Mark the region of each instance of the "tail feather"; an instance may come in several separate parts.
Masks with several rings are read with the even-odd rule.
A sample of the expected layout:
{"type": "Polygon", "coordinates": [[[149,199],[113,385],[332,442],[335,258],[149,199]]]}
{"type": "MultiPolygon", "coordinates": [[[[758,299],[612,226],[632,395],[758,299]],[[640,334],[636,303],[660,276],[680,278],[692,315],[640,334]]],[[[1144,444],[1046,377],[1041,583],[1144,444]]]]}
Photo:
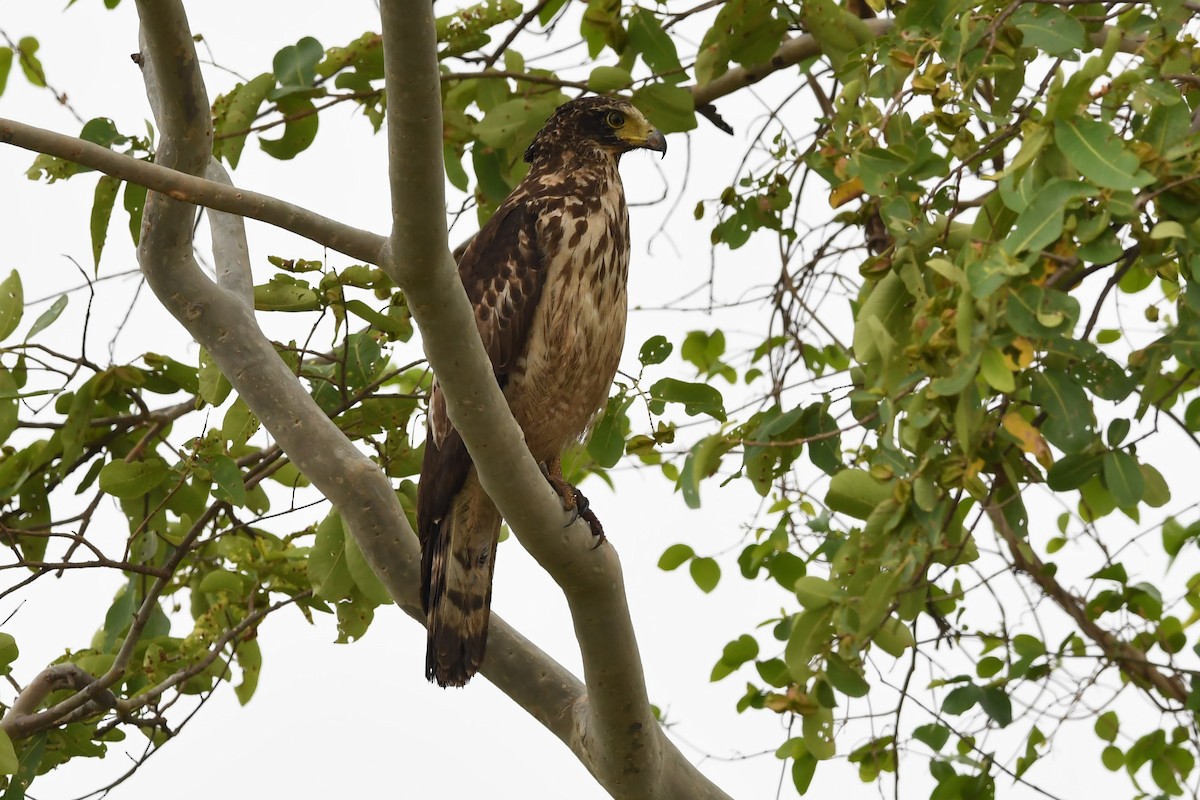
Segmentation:
{"type": "Polygon", "coordinates": [[[464,686],[479,669],[484,659],[489,621],[494,558],[501,522],[500,514],[472,474],[451,502],[449,511],[434,527],[424,544],[422,564],[425,608],[428,632],[426,660],[426,678],[443,686],[464,686]]]}

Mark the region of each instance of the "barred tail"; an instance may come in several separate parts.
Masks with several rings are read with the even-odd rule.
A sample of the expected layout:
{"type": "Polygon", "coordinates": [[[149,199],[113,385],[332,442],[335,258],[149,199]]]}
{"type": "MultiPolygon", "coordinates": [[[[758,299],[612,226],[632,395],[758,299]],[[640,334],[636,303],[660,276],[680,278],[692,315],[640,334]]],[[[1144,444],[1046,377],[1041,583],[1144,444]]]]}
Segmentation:
{"type": "Polygon", "coordinates": [[[502,517],[472,474],[451,502],[449,512],[437,523],[424,543],[422,562],[423,603],[427,618],[426,678],[444,687],[465,685],[481,666],[485,652],[489,619],[494,558],[502,517]]]}

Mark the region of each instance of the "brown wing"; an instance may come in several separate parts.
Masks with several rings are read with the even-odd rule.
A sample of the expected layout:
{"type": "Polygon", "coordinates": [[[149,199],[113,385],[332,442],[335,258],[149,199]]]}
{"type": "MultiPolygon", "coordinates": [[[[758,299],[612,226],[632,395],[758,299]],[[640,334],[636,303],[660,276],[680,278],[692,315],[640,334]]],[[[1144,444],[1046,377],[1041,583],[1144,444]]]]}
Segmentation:
{"type": "MultiPolygon", "coordinates": [[[[537,220],[540,204],[536,199],[516,193],[510,196],[465,251],[459,265],[459,274],[475,312],[477,327],[498,381],[502,387],[522,355],[545,280],[543,255],[537,239],[537,220]]],[[[471,466],[469,454],[448,418],[440,388],[435,382],[431,395],[424,457],[418,489],[418,534],[422,544],[422,604],[428,614],[430,604],[430,576],[435,552],[449,544],[438,535],[439,525],[465,481],[471,466]]]]}

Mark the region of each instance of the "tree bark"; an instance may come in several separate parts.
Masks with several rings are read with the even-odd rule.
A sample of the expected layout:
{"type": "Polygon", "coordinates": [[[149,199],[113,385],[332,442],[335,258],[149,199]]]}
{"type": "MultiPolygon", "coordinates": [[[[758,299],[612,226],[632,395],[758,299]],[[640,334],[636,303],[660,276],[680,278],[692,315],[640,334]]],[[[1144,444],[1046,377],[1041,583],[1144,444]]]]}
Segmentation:
{"type": "Polygon", "coordinates": [[[385,269],[406,293],[430,360],[445,390],[450,414],[471,452],[484,485],[518,537],[566,593],[584,660],[586,686],[493,614],[483,674],[559,737],[615,798],[727,798],[672,745],[652,716],[616,553],[611,545],[593,550],[590,530],[581,522],[564,528],[566,514],[527,449],[494,379],[446,243],[441,144],[440,93],[431,7],[420,0],[385,0],[382,7],[387,74],[390,170],[393,192],[393,232],[387,240],[267,197],[234,189],[211,157],[211,114],[184,8],[179,0],[138,0],[146,87],[161,135],[155,165],[143,164],[95,146],[8,121],[0,121],[0,140],[67,158],[151,188],[144,213],[138,260],[154,294],[210,355],[294,463],[339,510],[366,557],[403,611],[422,620],[417,594],[419,548],[388,480],[322,413],[258,327],[249,290],[249,263],[241,215],[268,221],[385,269]],[[206,277],[192,255],[193,201],[230,213],[212,219],[219,284],[206,277]]]}

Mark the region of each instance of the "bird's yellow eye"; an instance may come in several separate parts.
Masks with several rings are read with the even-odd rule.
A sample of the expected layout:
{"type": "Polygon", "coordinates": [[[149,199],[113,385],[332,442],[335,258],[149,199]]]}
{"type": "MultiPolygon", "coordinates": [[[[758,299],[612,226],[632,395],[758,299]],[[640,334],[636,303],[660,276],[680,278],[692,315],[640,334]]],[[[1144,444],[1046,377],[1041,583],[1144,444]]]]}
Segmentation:
{"type": "Polygon", "coordinates": [[[605,116],[605,121],[608,126],[615,129],[622,127],[626,121],[625,115],[620,112],[612,111],[605,116]]]}

